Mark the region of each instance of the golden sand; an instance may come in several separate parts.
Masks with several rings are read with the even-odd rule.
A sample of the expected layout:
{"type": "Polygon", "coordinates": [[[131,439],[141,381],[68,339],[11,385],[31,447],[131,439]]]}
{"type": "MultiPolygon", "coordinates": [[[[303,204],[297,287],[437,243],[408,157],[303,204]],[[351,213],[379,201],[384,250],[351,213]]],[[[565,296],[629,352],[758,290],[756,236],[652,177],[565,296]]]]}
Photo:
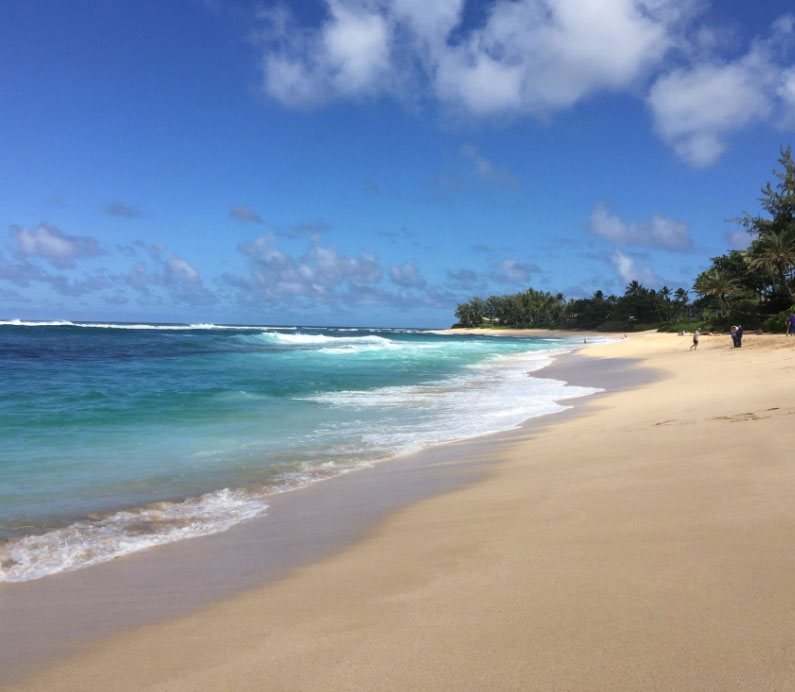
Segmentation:
{"type": "Polygon", "coordinates": [[[732,349],[728,336],[703,337],[697,351],[689,351],[690,337],[646,333],[584,352],[597,369],[602,357],[633,357],[663,372],[666,378],[651,385],[598,398],[585,414],[528,434],[505,453],[486,480],[410,506],[388,517],[369,537],[282,580],[248,591],[187,617],[143,628],[100,642],[79,656],[53,665],[14,690],[200,690],[337,691],[469,690],[610,691],[795,690],[795,338],[746,335],[742,349],[732,349]]]}

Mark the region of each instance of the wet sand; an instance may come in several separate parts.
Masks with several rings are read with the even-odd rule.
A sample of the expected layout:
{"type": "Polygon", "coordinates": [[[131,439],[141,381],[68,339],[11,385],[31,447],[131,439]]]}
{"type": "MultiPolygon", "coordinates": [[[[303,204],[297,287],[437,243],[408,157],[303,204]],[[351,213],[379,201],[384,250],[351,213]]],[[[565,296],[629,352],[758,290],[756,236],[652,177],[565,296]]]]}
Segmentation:
{"type": "Polygon", "coordinates": [[[540,374],[580,384],[612,384],[610,394],[577,402],[578,415],[557,414],[512,433],[432,450],[438,457],[398,461],[309,488],[326,502],[292,494],[265,519],[213,538],[198,539],[69,575],[36,592],[47,579],[0,589],[2,648],[19,640],[58,639],[71,627],[83,636],[73,650],[55,647],[45,655],[62,657],[8,689],[89,690],[363,690],[428,689],[451,690],[727,690],[792,689],[795,684],[795,501],[795,462],[790,461],[795,416],[795,344],[782,337],[747,337],[742,350],[731,349],[727,337],[703,337],[698,352],[689,352],[689,340],[673,335],[643,334],[563,359],[540,374]],[[49,626],[47,608],[76,616],[82,607],[96,614],[115,600],[119,603],[109,625],[87,617],[49,626]],[[267,554],[281,543],[280,560],[267,554]]]}

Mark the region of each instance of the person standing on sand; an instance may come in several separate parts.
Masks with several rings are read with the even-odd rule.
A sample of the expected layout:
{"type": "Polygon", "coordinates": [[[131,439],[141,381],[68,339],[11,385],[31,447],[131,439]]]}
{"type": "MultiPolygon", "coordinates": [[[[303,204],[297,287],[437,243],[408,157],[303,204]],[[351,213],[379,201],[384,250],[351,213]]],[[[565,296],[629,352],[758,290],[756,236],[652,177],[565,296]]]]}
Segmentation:
{"type": "Polygon", "coordinates": [[[737,346],[737,327],[736,325],[732,325],[730,329],[730,333],[733,344],[736,349],[737,346]]]}
{"type": "Polygon", "coordinates": [[[795,313],[788,315],[785,323],[786,327],[786,336],[795,336],[795,313]]]}
{"type": "Polygon", "coordinates": [[[699,329],[696,329],[693,334],[693,342],[689,350],[693,350],[697,349],[700,335],[699,329]]]}
{"type": "Polygon", "coordinates": [[[741,324],[738,324],[737,327],[735,346],[735,347],[740,348],[742,344],[742,342],[743,328],[741,324]]]}

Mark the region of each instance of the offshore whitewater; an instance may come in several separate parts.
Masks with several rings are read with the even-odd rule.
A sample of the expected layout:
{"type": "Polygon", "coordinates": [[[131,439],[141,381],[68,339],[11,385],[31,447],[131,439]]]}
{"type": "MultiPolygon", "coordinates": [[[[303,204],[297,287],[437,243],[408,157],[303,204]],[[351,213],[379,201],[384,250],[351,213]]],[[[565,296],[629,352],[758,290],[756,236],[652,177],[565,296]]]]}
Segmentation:
{"type": "Polygon", "coordinates": [[[83,323],[61,322],[36,323],[0,320],[0,437],[0,581],[22,581],[83,567],[160,544],[221,531],[268,510],[268,496],[436,444],[514,428],[528,418],[565,409],[559,402],[599,391],[527,374],[545,367],[555,355],[575,349],[577,341],[567,338],[529,338],[441,334],[414,330],[83,323]]]}

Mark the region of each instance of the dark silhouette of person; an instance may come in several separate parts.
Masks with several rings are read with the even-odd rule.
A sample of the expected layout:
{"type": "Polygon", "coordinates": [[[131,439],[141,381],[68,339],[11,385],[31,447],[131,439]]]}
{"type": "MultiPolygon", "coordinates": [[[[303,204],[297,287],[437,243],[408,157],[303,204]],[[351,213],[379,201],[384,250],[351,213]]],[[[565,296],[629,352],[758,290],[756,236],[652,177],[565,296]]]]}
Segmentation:
{"type": "Polygon", "coordinates": [[[737,328],[736,339],[735,347],[740,348],[742,345],[743,328],[741,324],[738,324],[737,328]]]}

